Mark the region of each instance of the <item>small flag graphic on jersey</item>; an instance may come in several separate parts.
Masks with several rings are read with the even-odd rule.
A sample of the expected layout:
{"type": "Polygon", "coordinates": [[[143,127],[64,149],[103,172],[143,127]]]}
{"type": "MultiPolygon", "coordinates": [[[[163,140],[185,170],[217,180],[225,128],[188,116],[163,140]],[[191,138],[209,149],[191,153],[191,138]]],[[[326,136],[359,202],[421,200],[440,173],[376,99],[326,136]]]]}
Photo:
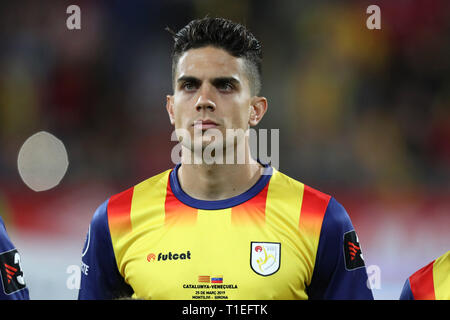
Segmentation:
{"type": "Polygon", "coordinates": [[[198,276],[198,282],[207,283],[211,282],[210,281],[210,276],[198,276]]]}
{"type": "Polygon", "coordinates": [[[211,283],[223,283],[223,276],[214,276],[216,277],[211,277],[211,283]]]}

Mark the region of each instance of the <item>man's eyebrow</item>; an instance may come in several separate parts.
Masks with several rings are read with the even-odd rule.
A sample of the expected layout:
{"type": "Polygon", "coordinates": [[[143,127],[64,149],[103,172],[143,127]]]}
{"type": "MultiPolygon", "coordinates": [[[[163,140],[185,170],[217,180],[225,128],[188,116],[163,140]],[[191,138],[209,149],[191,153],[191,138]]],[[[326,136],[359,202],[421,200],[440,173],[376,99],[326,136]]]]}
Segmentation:
{"type": "Polygon", "coordinates": [[[231,83],[234,85],[239,85],[240,83],[239,79],[238,79],[234,77],[219,77],[211,79],[211,83],[215,85],[216,84],[231,83]]]}
{"type": "MultiPolygon", "coordinates": [[[[231,77],[219,77],[213,78],[209,81],[212,83],[217,82],[227,82],[240,83],[239,79],[238,79],[235,77],[229,76],[231,77]]],[[[201,82],[201,80],[193,76],[182,76],[176,80],[178,81],[176,82],[190,81],[197,82],[201,82]]]]}
{"type": "Polygon", "coordinates": [[[181,76],[181,77],[177,79],[177,83],[187,82],[200,83],[201,81],[201,80],[192,76],[181,76]]]}

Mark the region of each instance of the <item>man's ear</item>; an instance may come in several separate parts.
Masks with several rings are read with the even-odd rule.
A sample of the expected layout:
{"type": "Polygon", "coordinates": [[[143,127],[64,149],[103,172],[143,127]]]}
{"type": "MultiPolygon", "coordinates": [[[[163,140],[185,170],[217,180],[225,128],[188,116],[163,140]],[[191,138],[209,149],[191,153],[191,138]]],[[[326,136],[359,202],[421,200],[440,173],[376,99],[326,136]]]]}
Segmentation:
{"type": "Polygon", "coordinates": [[[251,105],[249,121],[249,125],[252,126],[250,127],[255,126],[259,123],[266,112],[268,107],[268,103],[266,98],[264,97],[258,97],[256,96],[252,98],[251,105]]]}
{"type": "Polygon", "coordinates": [[[174,117],[173,99],[174,99],[173,95],[167,95],[166,98],[166,109],[169,115],[170,122],[173,126],[175,124],[174,117]]]}

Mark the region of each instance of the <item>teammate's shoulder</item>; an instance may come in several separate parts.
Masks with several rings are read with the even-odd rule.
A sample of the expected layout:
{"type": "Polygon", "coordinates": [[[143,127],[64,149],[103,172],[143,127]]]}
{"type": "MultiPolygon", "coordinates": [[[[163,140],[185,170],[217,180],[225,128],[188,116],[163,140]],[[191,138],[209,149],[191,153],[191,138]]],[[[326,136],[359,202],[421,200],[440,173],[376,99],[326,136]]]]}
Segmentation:
{"type": "Polygon", "coordinates": [[[437,259],[434,260],[430,262],[426,265],[417,270],[412,274],[409,276],[410,281],[420,282],[426,279],[431,277],[433,273],[433,267],[436,260],[437,259]]]}
{"type": "Polygon", "coordinates": [[[12,249],[13,247],[8,234],[4,223],[1,217],[0,218],[0,249],[1,251],[8,250],[12,249]]]}
{"type": "Polygon", "coordinates": [[[440,266],[443,265],[450,266],[450,250],[445,253],[437,258],[435,264],[440,266]]]}
{"type": "Polygon", "coordinates": [[[1,216],[0,217],[0,235],[6,234],[6,228],[3,220],[1,216]]]}

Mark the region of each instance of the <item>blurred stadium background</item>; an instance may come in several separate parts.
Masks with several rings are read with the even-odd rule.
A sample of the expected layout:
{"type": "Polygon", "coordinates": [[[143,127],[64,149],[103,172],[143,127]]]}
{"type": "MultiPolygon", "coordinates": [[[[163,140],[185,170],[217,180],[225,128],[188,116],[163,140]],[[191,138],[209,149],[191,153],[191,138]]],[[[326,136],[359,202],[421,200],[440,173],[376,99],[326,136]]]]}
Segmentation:
{"type": "Polygon", "coordinates": [[[20,1],[1,2],[0,17],[0,210],[10,236],[22,255],[23,266],[32,299],[75,299],[78,291],[67,287],[69,265],[80,265],[81,250],[90,220],[96,208],[109,196],[173,166],[170,158],[172,130],[165,109],[165,95],[171,92],[171,37],[163,28],[179,29],[192,19],[206,16],[221,16],[245,23],[264,44],[263,93],[269,100],[269,111],[258,128],[280,128],[280,171],[334,196],[346,207],[358,232],[367,265],[378,266],[381,280],[374,292],[376,299],[397,299],[405,280],[410,274],[450,249],[450,2],[445,0],[389,1],[236,1],[20,1]],[[69,164],[68,170],[58,187],[36,193],[25,185],[18,172],[17,161],[20,148],[27,138],[39,131],[47,131],[62,141],[67,149],[69,164]],[[81,7],[81,30],[68,30],[66,7],[75,3],[81,7]],[[381,30],[368,30],[366,7],[375,3],[381,7],[381,30]]]}

